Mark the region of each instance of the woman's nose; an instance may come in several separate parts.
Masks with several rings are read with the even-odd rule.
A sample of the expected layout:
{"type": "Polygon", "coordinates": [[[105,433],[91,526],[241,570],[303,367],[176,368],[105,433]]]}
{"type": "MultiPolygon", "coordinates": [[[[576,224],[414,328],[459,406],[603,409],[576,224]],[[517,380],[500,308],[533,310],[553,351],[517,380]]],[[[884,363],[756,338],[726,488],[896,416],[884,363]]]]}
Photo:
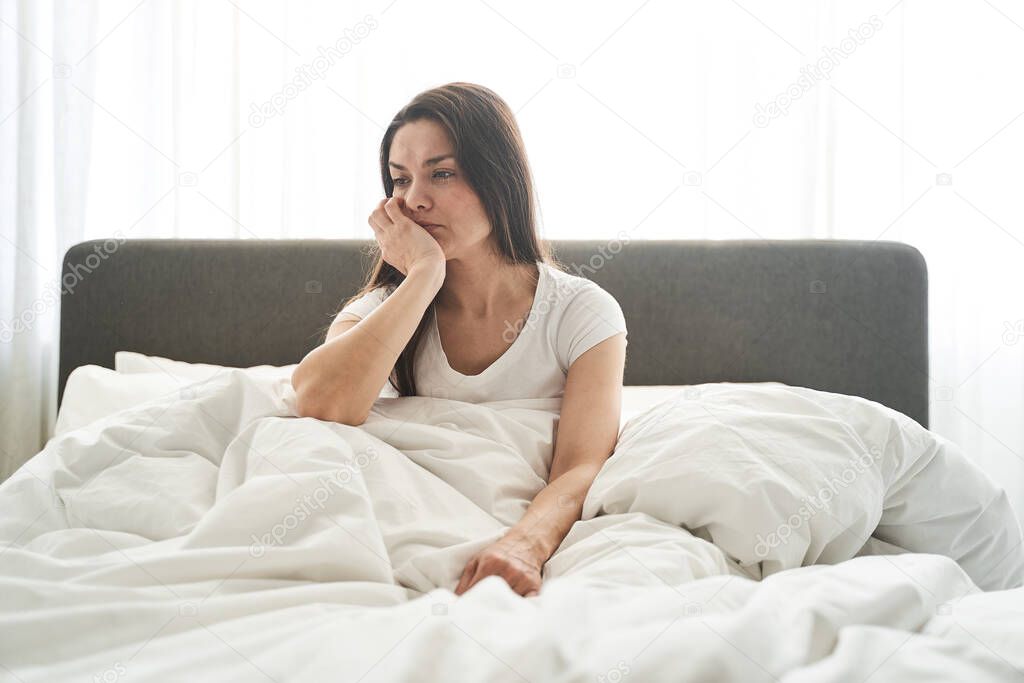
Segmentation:
{"type": "Polygon", "coordinates": [[[429,198],[427,193],[421,184],[414,183],[409,187],[405,197],[405,203],[410,209],[418,211],[429,208],[429,198]]]}

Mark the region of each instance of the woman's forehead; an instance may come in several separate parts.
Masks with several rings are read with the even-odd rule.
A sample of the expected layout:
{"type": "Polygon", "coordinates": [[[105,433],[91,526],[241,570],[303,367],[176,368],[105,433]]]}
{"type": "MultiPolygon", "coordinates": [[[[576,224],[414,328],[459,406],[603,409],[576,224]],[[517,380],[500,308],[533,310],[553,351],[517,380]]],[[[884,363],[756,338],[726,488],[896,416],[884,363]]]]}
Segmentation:
{"type": "Polygon", "coordinates": [[[452,146],[446,131],[438,124],[432,121],[416,121],[404,125],[398,129],[392,141],[391,150],[391,159],[402,163],[402,159],[395,158],[399,154],[405,156],[408,160],[415,161],[417,156],[424,160],[439,155],[451,152],[452,146]]]}

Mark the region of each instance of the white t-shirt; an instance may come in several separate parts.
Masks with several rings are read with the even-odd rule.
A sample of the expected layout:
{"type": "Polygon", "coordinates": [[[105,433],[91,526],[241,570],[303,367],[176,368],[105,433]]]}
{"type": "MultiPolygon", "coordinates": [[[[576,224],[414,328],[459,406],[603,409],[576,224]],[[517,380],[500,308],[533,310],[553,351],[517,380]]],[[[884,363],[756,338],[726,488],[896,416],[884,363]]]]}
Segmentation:
{"type": "MultiPolygon", "coordinates": [[[[474,403],[525,398],[553,398],[562,396],[569,367],[587,350],[615,334],[627,332],[624,316],[616,299],[595,283],[585,278],[567,273],[545,263],[537,262],[540,277],[531,311],[523,321],[518,335],[506,352],[478,375],[464,375],[450,367],[441,345],[435,317],[431,316],[415,358],[414,369],[418,395],[439,397],[474,403]]],[[[364,317],[383,301],[385,288],[379,287],[346,306],[340,311],[364,317]]],[[[398,396],[390,384],[386,384],[380,396],[398,396]]]]}

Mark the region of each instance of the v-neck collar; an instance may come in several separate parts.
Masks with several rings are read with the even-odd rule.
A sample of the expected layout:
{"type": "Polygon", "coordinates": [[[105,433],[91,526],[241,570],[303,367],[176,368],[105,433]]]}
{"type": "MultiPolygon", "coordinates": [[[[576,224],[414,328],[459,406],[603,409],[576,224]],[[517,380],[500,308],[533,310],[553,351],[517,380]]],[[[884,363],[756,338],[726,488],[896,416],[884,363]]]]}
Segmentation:
{"type": "Polygon", "coordinates": [[[505,363],[517,348],[523,346],[522,338],[530,332],[530,328],[536,327],[535,314],[543,294],[548,276],[545,263],[538,261],[538,281],[531,308],[519,332],[508,349],[481,372],[471,375],[466,375],[452,368],[441,342],[437,322],[436,311],[432,315],[432,338],[445,371],[462,379],[480,378],[491,372],[495,367],[505,363]]]}

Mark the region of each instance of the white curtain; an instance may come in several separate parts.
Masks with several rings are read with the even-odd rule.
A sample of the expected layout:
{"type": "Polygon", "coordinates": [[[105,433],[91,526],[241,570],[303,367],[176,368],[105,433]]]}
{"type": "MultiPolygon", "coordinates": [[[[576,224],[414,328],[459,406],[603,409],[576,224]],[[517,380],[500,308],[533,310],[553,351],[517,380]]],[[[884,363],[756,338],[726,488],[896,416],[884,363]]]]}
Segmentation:
{"type": "Polygon", "coordinates": [[[58,308],[45,295],[56,290],[61,256],[77,240],[104,237],[373,237],[365,218],[382,195],[375,153],[384,127],[397,109],[420,90],[457,80],[481,83],[497,91],[515,109],[535,172],[545,238],[820,238],[901,240],[920,248],[929,266],[932,429],[954,441],[1009,491],[1024,518],[1024,206],[1017,199],[1024,175],[1024,93],[1018,67],[1024,60],[1024,8],[1005,0],[772,3],[743,0],[716,3],[635,1],[598,8],[591,3],[384,0],[342,3],[257,0],[41,2],[0,0],[0,138],[3,142],[0,332],[43,309],[2,344],[3,445],[5,474],[43,446],[54,420],[58,308]]]}
{"type": "Polygon", "coordinates": [[[75,96],[74,88],[93,89],[93,63],[79,59],[94,43],[95,7],[72,0],[48,3],[2,1],[0,8],[0,480],[7,477],[27,458],[39,451],[51,434],[56,414],[57,350],[61,259],[66,247],[89,237],[84,227],[89,199],[87,169],[93,140],[92,106],[75,96]]]}

